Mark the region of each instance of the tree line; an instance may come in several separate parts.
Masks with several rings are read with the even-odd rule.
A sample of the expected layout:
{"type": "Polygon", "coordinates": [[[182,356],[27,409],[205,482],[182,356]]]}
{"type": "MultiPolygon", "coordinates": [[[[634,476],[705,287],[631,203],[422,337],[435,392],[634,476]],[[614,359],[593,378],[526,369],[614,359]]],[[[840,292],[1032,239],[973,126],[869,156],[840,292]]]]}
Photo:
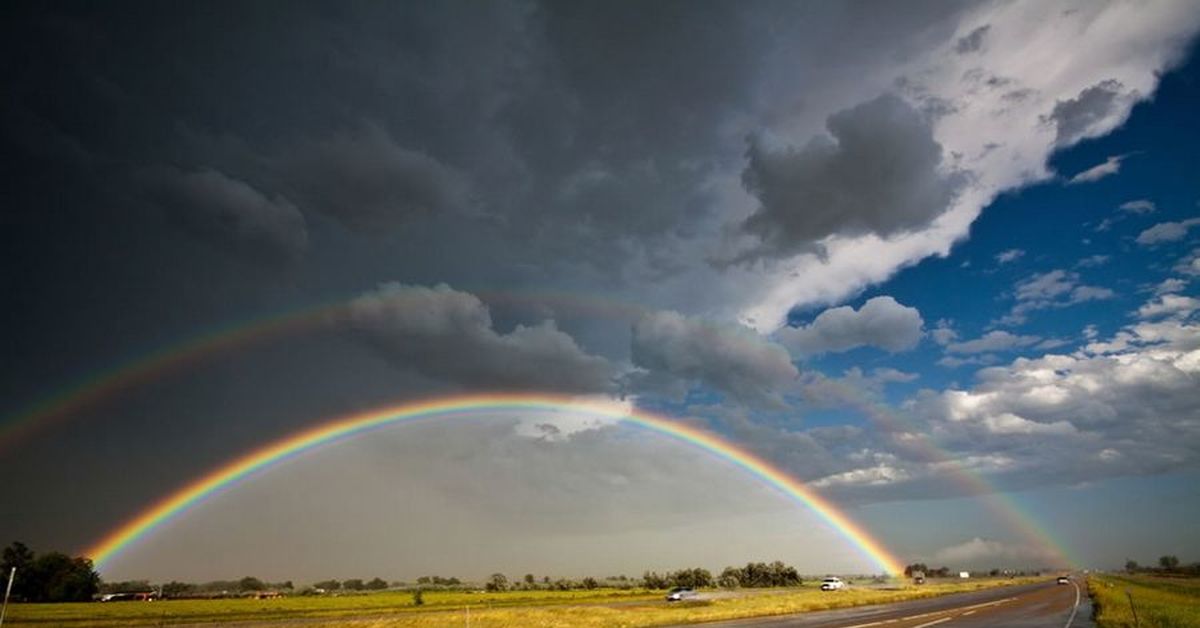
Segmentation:
{"type": "Polygon", "coordinates": [[[1177,575],[1190,575],[1195,576],[1200,575],[1200,562],[1195,562],[1190,564],[1184,565],[1176,555],[1164,555],[1159,558],[1157,567],[1149,566],[1141,566],[1137,561],[1131,560],[1127,560],[1125,566],[1125,570],[1130,573],[1152,573],[1177,575]]]}
{"type": "MultiPolygon", "coordinates": [[[[322,580],[297,590],[292,581],[270,582],[251,576],[235,580],[217,580],[201,583],[173,581],[155,585],[146,580],[103,582],[89,559],[53,552],[37,555],[21,542],[13,542],[3,553],[2,569],[5,579],[13,566],[18,569],[11,596],[14,601],[42,602],[87,601],[102,593],[151,593],[166,598],[207,597],[248,594],[271,591],[310,595],[344,591],[351,592],[378,591],[390,588],[429,589],[477,588],[478,584],[465,582],[456,577],[424,576],[417,578],[415,586],[400,582],[390,584],[378,576],[370,579],[322,580]]],[[[598,578],[589,576],[579,579],[536,577],[531,573],[511,580],[502,573],[493,573],[482,585],[487,591],[530,590],[588,590],[603,587],[628,589],[632,588],[665,589],[676,587],[705,588],[718,586],[726,588],[800,586],[802,580],[797,570],[778,560],[770,563],[751,562],[742,567],[727,567],[716,576],[705,568],[695,567],[660,573],[647,570],[640,579],[623,575],[598,578]]]]}
{"type": "Polygon", "coordinates": [[[21,542],[15,542],[3,550],[0,571],[3,579],[1,586],[7,586],[10,573],[15,567],[17,575],[11,589],[11,599],[16,601],[45,602],[88,601],[98,592],[102,580],[88,558],[74,558],[59,552],[51,552],[38,555],[21,542]]]}

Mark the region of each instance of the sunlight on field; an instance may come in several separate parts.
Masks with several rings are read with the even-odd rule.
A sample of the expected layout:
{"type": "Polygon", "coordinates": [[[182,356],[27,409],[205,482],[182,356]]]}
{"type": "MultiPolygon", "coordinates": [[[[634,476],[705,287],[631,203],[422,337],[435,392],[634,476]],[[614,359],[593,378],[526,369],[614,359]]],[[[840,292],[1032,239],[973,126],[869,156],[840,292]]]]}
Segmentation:
{"type": "Polygon", "coordinates": [[[1106,575],[1091,575],[1088,579],[1088,589],[1092,596],[1096,610],[1097,625],[1101,628],[1132,627],[1136,625],[1148,628],[1200,627],[1200,578],[1165,578],[1146,575],[1128,576],[1106,575]]]}
{"type": "Polygon", "coordinates": [[[898,601],[1033,581],[1028,578],[1011,580],[978,580],[965,583],[932,584],[920,587],[904,585],[883,589],[854,588],[836,592],[821,592],[814,584],[798,588],[746,591],[725,597],[675,604],[663,602],[663,592],[641,590],[547,591],[483,593],[429,591],[424,594],[425,605],[415,607],[408,592],[394,592],[342,597],[298,597],[269,600],[190,600],[147,602],[16,605],[10,608],[11,625],[65,626],[82,628],[261,621],[282,626],[295,619],[306,619],[304,626],[425,627],[464,624],[469,613],[472,627],[559,626],[569,627],[618,626],[651,626],[792,613],[898,601]]]}

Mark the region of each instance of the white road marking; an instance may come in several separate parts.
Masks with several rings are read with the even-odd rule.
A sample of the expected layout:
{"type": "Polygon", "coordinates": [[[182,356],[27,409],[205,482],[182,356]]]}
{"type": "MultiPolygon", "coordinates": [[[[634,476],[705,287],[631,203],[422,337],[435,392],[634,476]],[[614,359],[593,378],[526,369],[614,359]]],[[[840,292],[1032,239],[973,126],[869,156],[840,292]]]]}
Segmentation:
{"type": "Polygon", "coordinates": [[[977,611],[975,610],[970,610],[963,613],[962,614],[963,616],[967,616],[975,613],[977,611]]]}
{"type": "Polygon", "coordinates": [[[1071,580],[1072,584],[1075,588],[1076,592],[1075,604],[1069,617],[1064,627],[1065,628],[1070,628],[1071,625],[1076,615],[1080,600],[1080,590],[1077,583],[1073,580],[1071,580]]]}
{"type": "Polygon", "coordinates": [[[915,626],[912,628],[925,628],[948,621],[954,618],[952,617],[944,617],[944,618],[936,620],[915,626]]]}

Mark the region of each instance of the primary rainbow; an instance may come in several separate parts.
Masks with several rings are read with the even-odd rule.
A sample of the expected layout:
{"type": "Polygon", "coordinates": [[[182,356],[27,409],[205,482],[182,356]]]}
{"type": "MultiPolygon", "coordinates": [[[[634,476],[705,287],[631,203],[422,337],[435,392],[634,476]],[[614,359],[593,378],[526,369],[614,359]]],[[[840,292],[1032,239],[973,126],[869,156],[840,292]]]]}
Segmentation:
{"type": "Polygon", "coordinates": [[[401,404],[337,418],[259,448],[212,471],[170,494],[117,528],[84,551],[100,569],[114,556],[167,521],[183,513],[202,500],[245,477],[314,448],[374,429],[410,420],[459,415],[485,411],[574,411],[623,421],[692,445],[736,466],[812,510],[882,570],[893,575],[903,573],[902,563],[864,529],[827,500],[771,463],[708,432],[649,412],[620,405],[546,394],[481,394],[451,396],[401,404]]]}

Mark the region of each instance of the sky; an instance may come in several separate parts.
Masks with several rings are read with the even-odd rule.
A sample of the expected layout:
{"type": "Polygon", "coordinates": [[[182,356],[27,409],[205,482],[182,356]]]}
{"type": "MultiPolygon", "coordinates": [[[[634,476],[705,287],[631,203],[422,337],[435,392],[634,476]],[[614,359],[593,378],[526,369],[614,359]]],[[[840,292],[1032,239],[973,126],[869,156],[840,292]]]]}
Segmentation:
{"type": "MultiPolygon", "coordinates": [[[[372,408],[471,392],[550,394],[615,401],[708,431],[764,459],[828,499],[898,558],[966,569],[1063,565],[1111,567],[1168,554],[1200,561],[1200,192],[1198,10],[1196,2],[1057,2],[83,3],[4,3],[0,121],[0,294],[0,454],[7,481],[0,503],[0,541],[21,540],[37,550],[80,552],[161,498],[230,460],[304,429],[372,408]]],[[[486,409],[466,417],[398,425],[312,450],[237,483],[149,533],[102,566],[105,579],[199,580],[253,575],[270,579],[482,577],[494,572],[583,577],[780,559],[810,574],[878,571],[878,566],[814,513],[734,466],[674,439],[567,411],[545,415],[486,409]]]]}

